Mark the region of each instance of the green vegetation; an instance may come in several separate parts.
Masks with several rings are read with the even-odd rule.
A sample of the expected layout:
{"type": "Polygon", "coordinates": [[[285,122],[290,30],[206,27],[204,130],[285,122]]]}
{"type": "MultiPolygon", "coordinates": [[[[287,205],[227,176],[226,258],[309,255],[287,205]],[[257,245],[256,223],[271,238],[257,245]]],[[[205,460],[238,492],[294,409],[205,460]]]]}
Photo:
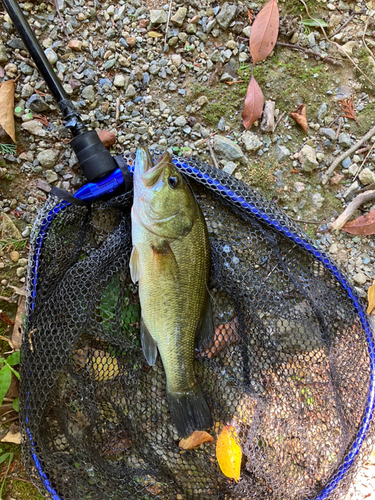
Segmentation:
{"type": "Polygon", "coordinates": [[[10,252],[14,250],[19,251],[24,250],[26,247],[27,243],[27,239],[17,240],[10,238],[5,240],[0,240],[0,250],[4,250],[8,252],[10,252]]]}
{"type": "MultiPolygon", "coordinates": [[[[0,149],[2,154],[10,154],[14,155],[16,153],[17,147],[16,145],[10,144],[1,144],[0,142],[0,149]]],[[[5,164],[4,165],[5,167],[5,164]]]]}

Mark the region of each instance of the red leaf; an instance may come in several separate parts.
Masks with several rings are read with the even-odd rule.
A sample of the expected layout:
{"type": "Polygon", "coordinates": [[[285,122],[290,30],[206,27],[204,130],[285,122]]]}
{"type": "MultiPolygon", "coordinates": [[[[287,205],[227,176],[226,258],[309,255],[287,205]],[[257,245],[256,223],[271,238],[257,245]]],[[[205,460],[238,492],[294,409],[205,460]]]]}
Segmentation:
{"type": "Polygon", "coordinates": [[[341,229],[350,234],[357,235],[375,235],[375,208],[368,213],[367,215],[361,216],[354,220],[346,223],[341,229]]]}
{"type": "Polygon", "coordinates": [[[270,0],[259,13],[253,24],[250,35],[249,46],[254,65],[258,62],[263,60],[270,54],[274,47],[278,36],[279,24],[279,12],[277,2],[277,0],[270,0]]]}
{"type": "Polygon", "coordinates": [[[264,98],[263,94],[258,84],[252,75],[248,88],[243,111],[242,116],[243,124],[246,130],[250,128],[254,122],[260,118],[263,112],[264,98]]]}
{"type": "Polygon", "coordinates": [[[290,112],[289,114],[301,127],[304,131],[306,133],[308,128],[308,124],[306,114],[306,105],[303,104],[299,106],[295,112],[290,112]]]}
{"type": "Polygon", "coordinates": [[[9,325],[14,325],[14,322],[9,316],[2,312],[0,312],[0,320],[9,325]]]}

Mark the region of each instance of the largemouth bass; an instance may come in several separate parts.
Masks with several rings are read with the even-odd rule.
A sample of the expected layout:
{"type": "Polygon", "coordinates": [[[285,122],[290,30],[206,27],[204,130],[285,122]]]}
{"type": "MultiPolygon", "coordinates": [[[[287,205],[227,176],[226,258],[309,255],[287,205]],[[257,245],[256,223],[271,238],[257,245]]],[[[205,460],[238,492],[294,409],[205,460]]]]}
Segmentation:
{"type": "Polygon", "coordinates": [[[141,307],[141,341],[144,354],[149,365],[154,365],[159,351],[166,374],[167,384],[167,399],[172,419],[180,435],[185,437],[195,430],[201,430],[212,426],[211,414],[194,372],[194,346],[202,347],[213,339],[214,333],[211,308],[207,288],[210,264],[210,251],[207,228],[201,211],[190,188],[185,182],[167,152],[155,166],[147,149],[138,147],[134,169],[134,200],[131,214],[132,220],[132,238],[133,248],[130,261],[130,269],[133,282],[138,282],[141,307]]]}

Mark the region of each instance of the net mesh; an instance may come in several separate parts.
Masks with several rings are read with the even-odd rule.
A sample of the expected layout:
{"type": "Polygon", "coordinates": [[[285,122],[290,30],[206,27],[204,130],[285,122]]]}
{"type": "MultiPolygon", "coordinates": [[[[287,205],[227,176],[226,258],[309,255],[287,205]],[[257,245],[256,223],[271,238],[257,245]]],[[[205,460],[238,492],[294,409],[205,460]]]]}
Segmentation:
{"type": "Polygon", "coordinates": [[[147,366],[140,345],[139,329],[140,311],[137,287],[131,282],[129,270],[132,192],[87,207],[76,207],[51,196],[37,218],[32,238],[28,282],[28,319],[22,350],[21,420],[25,463],[30,476],[48,498],[70,500],[99,499],[246,499],[283,500],[323,498],[342,499],[357,469],[373,446],[374,428],[370,416],[372,345],[365,319],[335,267],[317,251],[304,233],[271,203],[247,185],[220,171],[190,158],[184,165],[176,158],[196,196],[207,223],[212,253],[210,292],[214,315],[215,337],[207,349],[195,352],[195,369],[215,424],[208,431],[215,440],[190,451],[180,449],[177,431],[172,423],[165,394],[166,379],[160,355],[154,367],[147,366]],[[216,460],[215,441],[226,423],[233,425],[242,451],[241,476],[237,484],[223,475],[216,460]]]}

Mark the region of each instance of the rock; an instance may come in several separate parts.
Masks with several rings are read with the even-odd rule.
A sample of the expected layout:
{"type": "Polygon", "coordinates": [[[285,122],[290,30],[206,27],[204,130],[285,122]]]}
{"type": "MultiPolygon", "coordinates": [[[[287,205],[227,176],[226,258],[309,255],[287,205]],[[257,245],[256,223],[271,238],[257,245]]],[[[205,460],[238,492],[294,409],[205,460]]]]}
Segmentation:
{"type": "Polygon", "coordinates": [[[98,135],[101,141],[107,149],[108,149],[114,145],[116,141],[116,134],[107,130],[102,130],[98,135]]]}
{"type": "Polygon", "coordinates": [[[34,90],[34,88],[29,84],[25,84],[22,88],[21,94],[23,98],[28,98],[33,94],[34,90]]]}
{"type": "Polygon", "coordinates": [[[298,155],[298,158],[301,164],[302,171],[306,172],[310,172],[318,167],[319,165],[316,159],[316,155],[315,151],[311,146],[307,145],[305,145],[300,151],[298,155]]]}
{"type": "Polygon", "coordinates": [[[167,22],[167,13],[163,10],[150,10],[150,19],[151,23],[155,25],[159,24],[163,24],[167,22]]]}
{"type": "Polygon", "coordinates": [[[238,164],[234,162],[230,161],[227,161],[223,169],[223,171],[224,171],[229,174],[232,175],[235,171],[238,166],[238,164]]]}
{"type": "Polygon", "coordinates": [[[37,159],[41,165],[41,166],[45,168],[50,169],[54,167],[59,154],[58,151],[51,149],[47,149],[37,154],[37,159]]]}
{"type": "Polygon", "coordinates": [[[127,44],[132,48],[136,45],[137,41],[135,37],[127,37],[126,40],[127,44]]]}
{"type": "Polygon", "coordinates": [[[50,107],[40,95],[36,94],[33,94],[28,100],[25,107],[30,109],[30,110],[34,112],[39,113],[50,111],[50,107]]]}
{"type": "Polygon", "coordinates": [[[344,159],[341,163],[341,165],[345,168],[349,168],[352,163],[350,157],[348,157],[344,159]]]}
{"type": "Polygon", "coordinates": [[[318,120],[321,120],[327,115],[328,109],[327,105],[324,101],[319,108],[318,111],[318,120]]]}
{"type": "Polygon", "coordinates": [[[347,201],[351,200],[359,189],[359,184],[357,180],[356,180],[349,186],[343,195],[344,199],[347,201]]]}
{"type": "Polygon", "coordinates": [[[365,284],[367,280],[367,276],[362,272],[359,272],[353,276],[353,278],[354,282],[360,285],[364,285],[365,284]]]}
{"type": "Polygon", "coordinates": [[[82,90],[81,95],[82,98],[90,102],[94,102],[96,97],[96,93],[93,86],[91,85],[89,85],[82,90]]]}
{"type": "Polygon", "coordinates": [[[15,263],[19,261],[20,255],[18,251],[12,251],[10,254],[10,256],[11,260],[15,263]]]}
{"type": "Polygon", "coordinates": [[[278,158],[279,163],[281,161],[285,158],[290,156],[291,153],[290,152],[288,148],[284,146],[277,145],[276,147],[276,151],[278,158]]]}
{"type": "Polygon", "coordinates": [[[333,243],[330,247],[329,249],[329,253],[334,254],[336,254],[338,251],[338,245],[335,243],[333,243]]]}
{"type": "Polygon", "coordinates": [[[263,112],[261,124],[261,128],[262,132],[266,133],[269,132],[273,133],[275,128],[275,121],[274,117],[275,109],[275,102],[270,100],[269,100],[265,102],[265,104],[263,112]]]}
{"type": "Polygon", "coordinates": [[[222,156],[231,161],[244,160],[244,155],[240,147],[231,140],[225,137],[219,135],[215,135],[213,141],[213,146],[216,153],[222,156]]]}
{"type": "Polygon", "coordinates": [[[70,40],[68,44],[68,47],[75,51],[81,51],[82,49],[82,42],[79,40],[70,40]]]}
{"type": "Polygon", "coordinates": [[[179,54],[173,54],[171,57],[172,64],[177,68],[181,65],[182,59],[181,55],[179,54]]]}
{"type": "Polygon", "coordinates": [[[197,100],[197,104],[201,107],[208,103],[208,98],[204,95],[200,96],[197,100]]]}
{"type": "Polygon", "coordinates": [[[24,122],[21,126],[22,129],[27,131],[32,134],[41,137],[45,137],[46,135],[46,130],[45,130],[40,122],[35,120],[30,120],[32,121],[24,122]]]}
{"type": "Polygon", "coordinates": [[[299,193],[303,192],[305,189],[305,184],[301,182],[295,182],[294,185],[296,192],[299,193]]]}
{"type": "Polygon", "coordinates": [[[2,224],[1,239],[5,240],[11,238],[11,239],[20,240],[22,239],[21,235],[19,231],[13,222],[7,214],[3,212],[2,215],[2,224]]]}
{"type": "Polygon", "coordinates": [[[357,164],[352,163],[348,168],[348,170],[349,174],[353,176],[357,174],[359,167],[357,164]]]}
{"type": "Polygon", "coordinates": [[[216,16],[216,20],[222,29],[226,29],[232,21],[233,20],[236,13],[237,8],[236,5],[225,2],[222,6],[220,11],[218,15],[216,16]]]}
{"type": "Polygon", "coordinates": [[[125,93],[125,97],[127,97],[131,98],[135,96],[136,96],[136,91],[133,85],[131,84],[130,84],[127,89],[125,93]]]}
{"type": "Polygon", "coordinates": [[[242,34],[247,38],[251,37],[250,36],[251,30],[251,26],[247,26],[242,30],[242,34]]]}
{"type": "Polygon", "coordinates": [[[226,122],[224,118],[225,117],[221,117],[218,123],[217,127],[220,131],[224,132],[230,129],[230,128],[226,122]]]}
{"type": "Polygon", "coordinates": [[[336,132],[331,128],[320,128],[319,131],[320,134],[326,137],[332,141],[335,141],[336,139],[336,132]]]}
{"type": "Polygon", "coordinates": [[[51,184],[57,181],[58,180],[58,176],[57,173],[52,170],[48,170],[44,173],[46,174],[46,179],[49,184],[51,184]]]}
{"type": "Polygon", "coordinates": [[[292,36],[290,40],[291,45],[292,44],[296,44],[298,40],[299,34],[298,32],[295,32],[292,36]]]}
{"type": "Polygon", "coordinates": [[[125,77],[124,75],[120,74],[116,74],[113,82],[116,87],[124,87],[127,81],[129,82],[129,77],[125,77]]]}
{"type": "Polygon", "coordinates": [[[180,7],[177,11],[170,19],[172,23],[180,27],[182,25],[187,14],[187,8],[185,7],[180,7]]]}
{"type": "Polygon", "coordinates": [[[363,171],[359,174],[359,178],[362,184],[366,185],[370,184],[375,183],[375,173],[368,168],[366,168],[362,170],[363,171]]]}
{"type": "Polygon", "coordinates": [[[352,143],[350,136],[347,133],[343,132],[339,134],[338,141],[340,145],[347,148],[351,147],[352,143]]]}
{"type": "Polygon", "coordinates": [[[324,201],[324,197],[319,193],[314,193],[312,196],[312,202],[314,206],[318,209],[320,209],[322,206],[324,201]]]}
{"type": "Polygon", "coordinates": [[[182,115],[177,118],[176,119],[174,122],[175,125],[180,127],[184,127],[185,126],[187,122],[184,116],[182,115]]]}
{"type": "Polygon", "coordinates": [[[262,142],[257,135],[252,132],[248,131],[246,131],[242,136],[241,140],[245,147],[246,151],[255,151],[261,148],[262,144],[262,142]]]}
{"type": "Polygon", "coordinates": [[[57,62],[58,60],[58,56],[57,55],[52,48],[48,48],[45,50],[45,54],[48,60],[53,67],[57,62]]]}
{"type": "Polygon", "coordinates": [[[353,40],[346,43],[342,46],[342,49],[350,55],[354,54],[353,53],[353,49],[356,47],[358,47],[358,41],[354,40],[353,40]]]}
{"type": "Polygon", "coordinates": [[[8,61],[8,57],[6,53],[6,49],[4,45],[2,44],[0,44],[0,63],[6,63],[8,61]]]}

